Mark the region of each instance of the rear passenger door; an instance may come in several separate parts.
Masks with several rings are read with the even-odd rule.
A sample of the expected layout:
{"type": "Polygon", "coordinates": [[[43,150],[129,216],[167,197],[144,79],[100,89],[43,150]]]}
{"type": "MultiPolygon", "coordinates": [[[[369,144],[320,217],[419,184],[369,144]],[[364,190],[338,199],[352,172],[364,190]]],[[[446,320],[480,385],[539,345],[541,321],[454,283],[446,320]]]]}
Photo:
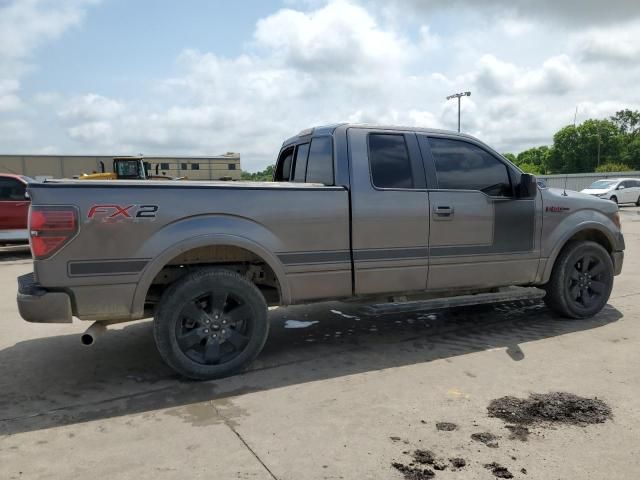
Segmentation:
{"type": "Polygon", "coordinates": [[[435,179],[435,188],[429,190],[429,200],[431,207],[429,213],[429,243],[430,265],[428,289],[478,288],[527,283],[534,280],[539,260],[539,247],[535,237],[536,227],[536,202],[540,199],[516,199],[514,186],[520,175],[506,162],[480,144],[457,137],[419,135],[420,146],[424,156],[427,176],[435,179]]]}
{"type": "Polygon", "coordinates": [[[350,165],[352,216],[352,248],[356,294],[368,294],[425,290],[428,268],[428,200],[424,170],[416,137],[412,131],[383,130],[354,127],[348,129],[350,165]]]}

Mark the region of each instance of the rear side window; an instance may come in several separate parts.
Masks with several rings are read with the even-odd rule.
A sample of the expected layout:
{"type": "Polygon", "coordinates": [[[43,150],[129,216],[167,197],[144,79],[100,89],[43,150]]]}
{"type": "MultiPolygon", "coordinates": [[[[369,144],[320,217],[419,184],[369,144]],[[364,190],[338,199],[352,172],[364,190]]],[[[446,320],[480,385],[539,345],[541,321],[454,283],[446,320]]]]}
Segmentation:
{"type": "Polygon", "coordinates": [[[293,157],[294,152],[293,148],[289,148],[282,152],[279,159],[277,164],[277,168],[274,180],[277,181],[290,181],[290,176],[293,157]]]}
{"type": "Polygon", "coordinates": [[[313,138],[310,145],[307,164],[306,183],[321,183],[325,185],[334,185],[332,139],[330,136],[313,138]]]}
{"type": "Polygon", "coordinates": [[[298,146],[296,151],[295,160],[295,164],[293,178],[293,182],[300,182],[304,183],[306,178],[307,164],[308,155],[309,151],[309,144],[305,143],[298,146]]]}
{"type": "Polygon", "coordinates": [[[11,178],[0,178],[0,201],[21,201],[25,200],[26,185],[19,181],[11,178]]]}
{"type": "Polygon", "coordinates": [[[508,197],[513,195],[507,166],[488,152],[472,144],[456,140],[436,138],[429,138],[430,147],[434,158],[439,189],[479,190],[490,196],[501,196],[508,197]]]}
{"type": "Polygon", "coordinates": [[[404,188],[409,189],[414,188],[414,184],[408,150],[405,141],[404,135],[400,134],[372,134],[368,136],[369,152],[369,158],[373,185],[379,188],[404,188]]]}

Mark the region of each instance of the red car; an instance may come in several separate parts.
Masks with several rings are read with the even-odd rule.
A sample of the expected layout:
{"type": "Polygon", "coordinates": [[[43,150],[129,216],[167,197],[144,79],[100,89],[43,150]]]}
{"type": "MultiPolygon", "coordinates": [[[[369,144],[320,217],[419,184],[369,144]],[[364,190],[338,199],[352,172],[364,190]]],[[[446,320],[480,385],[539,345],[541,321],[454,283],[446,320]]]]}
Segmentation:
{"type": "Polygon", "coordinates": [[[30,202],[26,190],[27,184],[32,181],[29,177],[11,174],[0,174],[0,242],[28,241],[27,221],[30,202]]]}

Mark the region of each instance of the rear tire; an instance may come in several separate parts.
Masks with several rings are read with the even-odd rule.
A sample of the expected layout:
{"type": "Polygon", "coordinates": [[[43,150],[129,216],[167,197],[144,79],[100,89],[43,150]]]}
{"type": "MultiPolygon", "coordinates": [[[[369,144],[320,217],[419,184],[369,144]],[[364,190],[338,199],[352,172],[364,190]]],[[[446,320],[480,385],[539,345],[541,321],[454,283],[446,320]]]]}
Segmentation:
{"type": "Polygon", "coordinates": [[[254,284],[235,272],[219,269],[203,269],[187,275],[168,287],[163,294],[156,311],[154,322],[154,336],[159,353],[167,365],[185,377],[198,380],[217,379],[237,373],[246,368],[260,353],[268,336],[269,327],[266,302],[262,294],[254,284]]]}
{"type": "Polygon", "coordinates": [[[613,284],[614,271],[613,263],[609,254],[600,244],[589,241],[576,241],[566,245],[557,258],[549,281],[545,287],[547,293],[544,299],[548,307],[560,315],[570,318],[589,318],[601,311],[608,301],[613,284]]]}

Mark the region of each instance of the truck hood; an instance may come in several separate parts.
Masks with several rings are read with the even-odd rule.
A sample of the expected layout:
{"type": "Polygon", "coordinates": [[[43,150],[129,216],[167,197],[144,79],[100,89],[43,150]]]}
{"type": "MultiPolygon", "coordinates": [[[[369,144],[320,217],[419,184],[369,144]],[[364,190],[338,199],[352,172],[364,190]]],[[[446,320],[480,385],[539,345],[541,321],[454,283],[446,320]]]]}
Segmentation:
{"type": "Polygon", "coordinates": [[[567,190],[565,194],[563,189],[551,188],[541,190],[544,207],[567,207],[572,211],[583,209],[591,209],[599,211],[607,216],[611,216],[618,211],[618,206],[613,202],[582,192],[567,190]]]}

